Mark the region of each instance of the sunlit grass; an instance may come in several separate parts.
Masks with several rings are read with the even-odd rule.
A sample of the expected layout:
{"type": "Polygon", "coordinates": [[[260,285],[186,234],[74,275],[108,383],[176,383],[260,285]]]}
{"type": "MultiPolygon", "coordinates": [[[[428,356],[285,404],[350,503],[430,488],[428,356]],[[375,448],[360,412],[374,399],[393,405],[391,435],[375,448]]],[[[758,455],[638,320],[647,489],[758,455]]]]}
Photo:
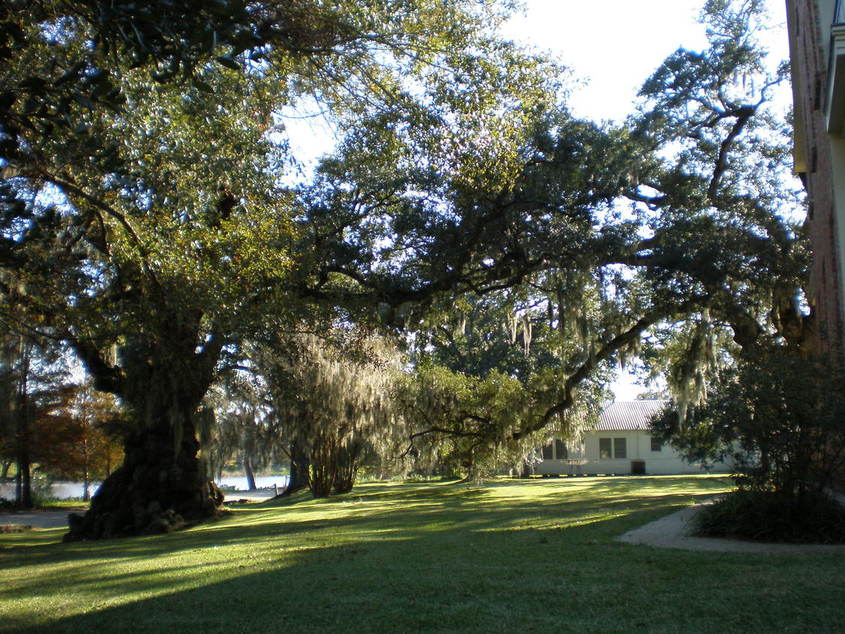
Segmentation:
{"type": "Polygon", "coordinates": [[[493,482],[483,486],[447,484],[367,484],[342,497],[314,501],[303,495],[287,502],[239,506],[225,519],[171,535],[89,543],[61,544],[62,530],[41,530],[0,536],[0,631],[168,631],[189,627],[194,631],[477,631],[536,630],[709,632],[742,631],[828,631],[843,618],[844,555],[773,556],[664,550],[619,543],[613,537],[682,506],[726,490],[728,481],[720,477],[584,478],[493,482]]]}

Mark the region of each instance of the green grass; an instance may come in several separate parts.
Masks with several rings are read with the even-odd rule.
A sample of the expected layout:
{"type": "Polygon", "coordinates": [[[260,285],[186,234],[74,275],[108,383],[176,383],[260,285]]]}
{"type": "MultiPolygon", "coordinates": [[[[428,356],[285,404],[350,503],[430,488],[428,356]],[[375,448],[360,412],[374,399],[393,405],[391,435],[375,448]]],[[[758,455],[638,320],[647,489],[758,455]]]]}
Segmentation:
{"type": "Polygon", "coordinates": [[[38,507],[40,510],[59,511],[66,510],[80,512],[82,512],[89,507],[89,502],[85,501],[81,498],[64,498],[60,499],[52,498],[48,498],[40,501],[38,507]]]}
{"type": "Polygon", "coordinates": [[[0,631],[87,632],[299,632],[446,631],[713,632],[834,631],[845,617],[845,555],[762,555],[668,550],[619,543],[613,537],[694,501],[727,490],[728,480],[712,476],[501,481],[482,488],[450,484],[367,484],[342,497],[316,501],[301,496],[288,502],[238,507],[228,518],[167,536],[61,545],[59,529],[0,536],[0,631]]]}

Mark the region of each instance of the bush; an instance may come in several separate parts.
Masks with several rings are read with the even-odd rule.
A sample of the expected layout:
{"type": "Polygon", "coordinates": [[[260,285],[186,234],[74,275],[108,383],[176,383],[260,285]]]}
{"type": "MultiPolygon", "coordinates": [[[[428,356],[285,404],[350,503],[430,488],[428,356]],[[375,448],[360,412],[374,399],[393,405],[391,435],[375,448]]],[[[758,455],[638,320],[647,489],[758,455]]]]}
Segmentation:
{"type": "Polygon", "coordinates": [[[845,405],[841,373],[826,360],[807,358],[784,349],[768,349],[723,373],[705,404],[690,409],[686,421],[679,421],[676,411],[666,410],[652,422],[653,433],[669,440],[689,461],[731,460],[734,466],[737,491],[696,517],[696,535],[734,537],[761,541],[819,543],[845,543],[845,508],[825,493],[832,487],[842,483],[845,464],[845,405]]]}
{"type": "Polygon", "coordinates": [[[784,350],[776,350],[743,362],[723,373],[704,406],[690,408],[685,421],[679,421],[675,411],[665,411],[652,424],[653,433],[669,440],[689,461],[733,461],[737,486],[742,490],[776,493],[799,498],[808,493],[820,493],[843,480],[845,473],[845,404],[841,374],[823,360],[803,358],[784,350]]]}
{"type": "Polygon", "coordinates": [[[808,493],[798,496],[774,492],[739,490],[727,496],[711,506],[703,508],[693,519],[693,533],[698,536],[735,538],[768,542],[845,544],[845,507],[825,493],[808,493]]]}

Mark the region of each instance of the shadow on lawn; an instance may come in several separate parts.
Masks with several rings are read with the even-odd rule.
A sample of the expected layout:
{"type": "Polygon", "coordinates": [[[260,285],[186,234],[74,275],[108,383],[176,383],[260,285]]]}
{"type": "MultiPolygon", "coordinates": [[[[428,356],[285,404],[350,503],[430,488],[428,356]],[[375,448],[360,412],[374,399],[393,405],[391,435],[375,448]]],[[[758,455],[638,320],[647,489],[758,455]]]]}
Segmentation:
{"type": "MultiPolygon", "coordinates": [[[[556,520],[551,527],[557,529],[569,520],[589,518],[599,513],[624,518],[648,509],[656,517],[710,495],[706,490],[692,496],[688,484],[644,478],[632,479],[613,478],[608,480],[572,481],[579,487],[573,491],[561,490],[561,480],[503,481],[478,487],[458,484],[388,485],[372,484],[346,495],[313,501],[307,496],[240,507],[225,517],[171,535],[70,543],[60,547],[49,541],[53,533],[61,535],[63,531],[44,532],[35,537],[40,544],[8,547],[1,551],[8,556],[19,552],[23,557],[4,561],[4,568],[11,568],[55,561],[150,558],[186,551],[218,548],[222,545],[240,542],[250,543],[277,539],[323,529],[357,534],[368,528],[377,534],[394,533],[408,539],[445,531],[544,529],[536,524],[539,518],[556,520]],[[510,500],[492,495],[495,488],[525,487],[550,489],[547,496],[510,500]],[[327,505],[341,510],[336,517],[325,517],[327,505]],[[660,488],[660,495],[643,495],[648,487],[660,488]],[[607,501],[597,505],[594,496],[607,496],[607,501]],[[290,519],[285,510],[296,511],[295,519],[290,519]],[[440,517],[441,521],[429,524],[433,517],[440,517]]],[[[605,521],[608,533],[615,534],[615,522],[605,521]]],[[[648,522],[652,517],[646,517],[632,524],[648,522]]]]}
{"type": "MultiPolygon", "coordinates": [[[[442,485],[371,485],[340,498],[306,504],[268,504],[236,509],[233,519],[202,525],[192,530],[166,536],[65,545],[42,545],[7,549],[2,553],[4,568],[60,561],[70,564],[60,582],[87,596],[98,592],[102,602],[86,606],[90,612],[53,621],[41,628],[28,629],[26,621],[8,621],[1,629],[44,632],[109,631],[169,631],[188,626],[197,631],[304,629],[392,630],[441,628],[456,629],[501,629],[504,621],[519,625],[507,603],[488,605],[490,597],[517,595],[540,612],[550,584],[589,578],[603,569],[613,569],[619,550],[630,547],[613,542],[612,537],[691,501],[689,486],[640,481],[628,482],[579,482],[579,488],[563,492],[559,482],[532,481],[530,499],[502,497],[495,489],[527,485],[505,482],[490,488],[442,485]],[[100,605],[129,593],[159,596],[103,609],[100,605]],[[150,568],[120,572],[121,563],[139,559],[152,562],[150,568]],[[241,547],[246,555],[234,559],[225,555],[228,546],[241,547]],[[653,485],[656,493],[645,498],[636,493],[653,485]],[[595,495],[608,493],[607,501],[598,505],[595,495]],[[479,615],[480,600],[487,616],[479,615]]],[[[35,578],[0,592],[0,601],[44,592],[44,579],[35,578]]]]}

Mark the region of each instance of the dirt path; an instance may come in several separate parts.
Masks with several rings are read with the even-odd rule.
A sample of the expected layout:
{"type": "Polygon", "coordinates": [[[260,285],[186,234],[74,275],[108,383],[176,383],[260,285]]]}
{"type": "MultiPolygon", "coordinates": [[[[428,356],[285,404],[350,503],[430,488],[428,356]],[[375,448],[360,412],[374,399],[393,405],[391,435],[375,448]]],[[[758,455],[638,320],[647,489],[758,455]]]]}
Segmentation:
{"type": "Polygon", "coordinates": [[[0,513],[0,526],[6,525],[27,526],[34,528],[59,528],[68,526],[67,518],[69,513],[74,511],[69,509],[58,511],[36,511],[28,512],[0,513]]]}
{"type": "MultiPolygon", "coordinates": [[[[41,529],[64,528],[68,526],[68,514],[72,512],[84,512],[84,508],[68,508],[54,511],[45,511],[39,510],[27,512],[0,512],[0,527],[5,525],[28,526],[41,529]]],[[[248,503],[261,502],[273,496],[272,490],[263,490],[254,492],[242,491],[226,492],[225,502],[234,503],[242,501],[248,503]]]]}
{"type": "Polygon", "coordinates": [[[620,541],[657,547],[705,551],[734,552],[800,555],[810,553],[822,553],[845,552],[845,545],[799,544],[766,543],[717,538],[696,537],[689,535],[691,518],[707,503],[703,503],[686,508],[630,531],[616,538],[620,541]]]}

